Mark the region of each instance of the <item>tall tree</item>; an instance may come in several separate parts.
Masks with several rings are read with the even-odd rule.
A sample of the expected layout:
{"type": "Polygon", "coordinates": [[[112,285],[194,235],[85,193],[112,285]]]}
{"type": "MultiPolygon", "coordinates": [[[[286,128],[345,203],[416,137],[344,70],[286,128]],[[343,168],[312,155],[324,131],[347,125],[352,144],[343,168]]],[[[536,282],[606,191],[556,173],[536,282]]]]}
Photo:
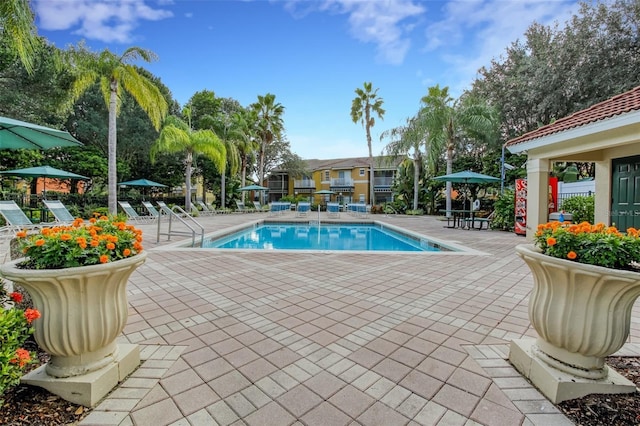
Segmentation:
{"type": "Polygon", "coordinates": [[[35,54],[41,44],[36,34],[36,28],[34,22],[34,16],[29,4],[29,0],[2,0],[0,3],[0,39],[2,43],[7,45],[19,58],[26,70],[31,74],[34,69],[35,54]]]}
{"type": "Polygon", "coordinates": [[[406,125],[390,129],[383,132],[380,137],[381,140],[388,139],[392,139],[385,147],[383,152],[388,155],[389,160],[393,161],[399,156],[411,155],[414,173],[413,180],[413,210],[418,210],[420,173],[422,168],[423,158],[421,148],[425,141],[427,136],[424,130],[419,125],[419,121],[414,117],[407,119],[406,125]]]}
{"type": "Polygon", "coordinates": [[[186,168],[185,173],[185,184],[186,188],[185,201],[185,207],[186,211],[191,211],[191,185],[192,167],[196,156],[202,154],[209,158],[222,173],[225,169],[226,157],[226,150],[222,141],[217,137],[213,131],[207,129],[203,130],[192,130],[190,123],[191,112],[188,107],[183,110],[183,115],[187,118],[187,122],[175,116],[171,116],[167,117],[157,140],[151,148],[151,155],[152,161],[155,161],[157,155],[162,152],[169,153],[185,153],[186,157],[185,164],[186,168]]]}
{"type": "MultiPolygon", "coordinates": [[[[275,101],[275,95],[268,93],[264,96],[258,95],[258,101],[249,107],[253,110],[256,121],[256,134],[260,145],[259,156],[259,166],[258,173],[259,185],[263,183],[265,176],[265,158],[268,146],[281,138],[284,130],[284,124],[283,120],[284,108],[285,107],[275,101]]],[[[264,203],[264,193],[261,191],[261,203],[264,203]]]]}
{"type": "Polygon", "coordinates": [[[372,152],[372,146],[371,129],[375,124],[375,118],[373,114],[377,115],[382,120],[386,111],[382,107],[384,100],[378,96],[378,89],[373,90],[371,82],[365,82],[363,88],[357,88],[355,92],[357,96],[353,99],[351,109],[351,118],[354,123],[361,122],[365,129],[368,147],[369,159],[369,178],[370,196],[369,200],[371,204],[375,204],[374,179],[374,160],[372,152]]]}
{"type": "MultiPolygon", "coordinates": [[[[240,160],[241,185],[246,187],[246,175],[249,168],[255,161],[256,153],[260,150],[260,145],[257,140],[256,133],[256,129],[254,125],[257,122],[252,118],[254,115],[251,111],[243,109],[233,115],[234,126],[237,137],[235,143],[240,160]]],[[[245,193],[243,190],[242,195],[242,201],[244,201],[245,193]]]]}
{"type": "Polygon", "coordinates": [[[69,102],[71,105],[88,89],[98,82],[109,111],[108,142],[108,205],[110,214],[117,214],[117,170],[116,166],[117,134],[117,118],[122,101],[122,90],[128,92],[142,108],[149,117],[155,129],[159,130],[168,108],[167,102],[160,90],[152,81],[141,73],[131,63],[141,59],[149,63],[157,57],[151,51],[135,47],[128,48],[122,55],[118,56],[106,49],[99,54],[90,51],[82,45],[68,49],[70,63],[76,74],[76,79],[72,85],[69,102]]]}
{"type": "MultiPolygon", "coordinates": [[[[449,95],[448,87],[441,88],[437,85],[428,88],[428,94],[421,99],[423,105],[418,116],[422,126],[427,129],[430,148],[435,152],[440,153],[444,152],[446,157],[446,174],[453,173],[453,159],[461,144],[476,140],[489,140],[496,137],[497,117],[495,110],[487,104],[471,96],[464,96],[456,100],[449,95]]],[[[450,216],[451,204],[451,182],[446,182],[446,215],[450,216]]]]}

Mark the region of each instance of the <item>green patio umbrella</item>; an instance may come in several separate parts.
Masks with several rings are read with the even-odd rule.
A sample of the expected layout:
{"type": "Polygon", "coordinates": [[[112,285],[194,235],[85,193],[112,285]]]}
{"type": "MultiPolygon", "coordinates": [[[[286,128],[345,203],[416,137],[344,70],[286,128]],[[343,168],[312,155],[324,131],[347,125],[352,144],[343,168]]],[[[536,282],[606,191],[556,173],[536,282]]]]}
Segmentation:
{"type": "MultiPolygon", "coordinates": [[[[434,177],[433,180],[456,183],[461,183],[465,185],[465,200],[466,198],[466,190],[469,184],[474,184],[487,183],[498,182],[502,179],[491,176],[482,174],[467,170],[468,171],[464,171],[450,174],[434,177]]],[[[466,203],[466,200],[463,204],[463,210],[466,203]]]]}
{"type": "MultiPolygon", "coordinates": [[[[41,166],[3,171],[0,174],[9,176],[28,177],[33,177],[37,178],[42,177],[48,178],[63,179],[91,180],[91,178],[70,172],[58,169],[44,165],[46,166],[41,166]]],[[[46,182],[45,180],[43,189],[46,197],[46,182]]]]}
{"type": "Polygon", "coordinates": [[[135,180],[122,182],[118,183],[118,185],[123,186],[130,186],[151,187],[166,187],[168,186],[160,183],[159,183],[146,179],[142,178],[144,179],[139,179],[135,180]]]}
{"type": "Polygon", "coordinates": [[[246,186],[237,189],[240,191],[264,191],[269,189],[269,188],[262,186],[254,184],[246,186]]]}
{"type": "Polygon", "coordinates": [[[501,179],[495,177],[482,174],[467,170],[465,171],[449,174],[435,177],[432,179],[441,181],[468,184],[473,183],[475,184],[497,182],[501,179]]]}
{"type": "Polygon", "coordinates": [[[57,147],[82,146],[84,145],[67,132],[5,117],[0,117],[0,149],[47,149],[57,147]]]}

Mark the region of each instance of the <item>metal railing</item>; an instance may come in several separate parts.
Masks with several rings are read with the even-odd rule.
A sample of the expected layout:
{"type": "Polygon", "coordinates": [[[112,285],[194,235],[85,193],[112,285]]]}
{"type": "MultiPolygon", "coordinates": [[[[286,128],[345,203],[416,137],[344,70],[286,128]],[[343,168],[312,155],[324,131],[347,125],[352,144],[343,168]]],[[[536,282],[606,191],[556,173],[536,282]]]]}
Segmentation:
{"type": "Polygon", "coordinates": [[[384,177],[374,177],[374,186],[391,186],[393,183],[393,177],[390,177],[386,176],[384,177]]]}
{"type": "Polygon", "coordinates": [[[316,185],[314,180],[302,179],[303,180],[295,179],[294,182],[294,188],[315,188],[316,185]]]}
{"type": "Polygon", "coordinates": [[[160,235],[166,235],[170,241],[171,236],[190,236],[192,240],[192,246],[195,246],[195,240],[197,235],[200,235],[200,246],[203,246],[204,236],[204,227],[183,209],[177,205],[170,209],[165,203],[158,202],[161,212],[157,222],[157,242],[160,242],[160,235]],[[173,221],[177,221],[181,223],[189,229],[189,231],[172,229],[173,221]],[[168,217],[168,231],[165,233],[161,232],[161,228],[163,217],[168,217]]]}
{"type": "Polygon", "coordinates": [[[349,187],[354,186],[354,182],[352,179],[348,178],[332,178],[330,181],[330,186],[335,187],[339,186],[340,187],[349,187]]]}

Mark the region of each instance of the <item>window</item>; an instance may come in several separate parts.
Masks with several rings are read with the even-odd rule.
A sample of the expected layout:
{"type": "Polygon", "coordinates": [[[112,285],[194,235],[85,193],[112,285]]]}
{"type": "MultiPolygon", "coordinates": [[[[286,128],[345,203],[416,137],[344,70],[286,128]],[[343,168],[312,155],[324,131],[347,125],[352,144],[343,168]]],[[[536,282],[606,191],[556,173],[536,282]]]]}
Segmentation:
{"type": "Polygon", "coordinates": [[[360,168],[359,171],[359,176],[365,176],[365,170],[364,168],[360,168]]]}
{"type": "Polygon", "coordinates": [[[327,170],[324,172],[325,176],[324,180],[326,181],[330,180],[330,172],[331,171],[327,170]]]}

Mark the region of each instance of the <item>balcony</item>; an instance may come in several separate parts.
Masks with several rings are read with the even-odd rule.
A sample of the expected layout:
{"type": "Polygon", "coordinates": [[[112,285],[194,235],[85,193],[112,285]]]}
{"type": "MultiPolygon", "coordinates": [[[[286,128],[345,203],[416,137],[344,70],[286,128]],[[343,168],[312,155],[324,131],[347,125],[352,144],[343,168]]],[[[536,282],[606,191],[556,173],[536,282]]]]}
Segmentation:
{"type": "Polygon", "coordinates": [[[304,179],[300,180],[295,178],[294,183],[294,188],[297,189],[315,189],[315,182],[314,180],[304,179]]]}
{"type": "Polygon", "coordinates": [[[350,178],[332,178],[330,182],[330,186],[333,187],[353,187],[354,185],[354,181],[350,178]]]}
{"type": "Polygon", "coordinates": [[[391,176],[386,176],[384,177],[374,177],[374,187],[391,187],[393,183],[393,177],[391,176]]]}

